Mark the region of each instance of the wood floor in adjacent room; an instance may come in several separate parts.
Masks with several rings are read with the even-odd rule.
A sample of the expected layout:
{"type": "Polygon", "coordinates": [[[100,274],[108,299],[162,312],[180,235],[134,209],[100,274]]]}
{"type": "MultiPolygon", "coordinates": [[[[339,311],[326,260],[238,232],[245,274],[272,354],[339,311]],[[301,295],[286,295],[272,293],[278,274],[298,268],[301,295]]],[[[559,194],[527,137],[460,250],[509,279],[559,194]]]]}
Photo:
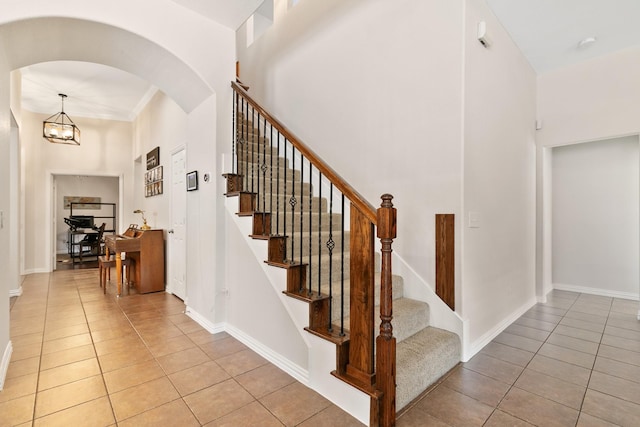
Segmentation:
{"type": "MultiPolygon", "coordinates": [[[[97,269],[72,269],[27,276],[23,285],[24,294],[11,302],[11,338],[14,349],[4,388],[0,393],[0,426],[95,425],[146,426],[357,426],[361,424],[327,400],[297,381],[226,333],[212,335],[184,314],[183,301],[164,293],[115,297],[113,284],[105,296],[99,287],[97,269]]],[[[640,425],[640,323],[636,318],[638,302],[554,290],[546,304],[537,304],[469,361],[456,367],[447,378],[399,416],[397,426],[635,426],[640,425]]]]}

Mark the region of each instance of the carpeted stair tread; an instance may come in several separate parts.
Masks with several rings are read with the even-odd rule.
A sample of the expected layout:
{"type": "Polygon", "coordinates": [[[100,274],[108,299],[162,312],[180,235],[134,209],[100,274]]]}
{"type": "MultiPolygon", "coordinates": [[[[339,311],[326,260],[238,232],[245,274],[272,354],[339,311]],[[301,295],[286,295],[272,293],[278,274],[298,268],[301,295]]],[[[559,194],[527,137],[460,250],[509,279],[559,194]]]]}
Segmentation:
{"type": "MultiPolygon", "coordinates": [[[[393,328],[393,335],[398,343],[415,334],[429,326],[429,307],[427,303],[407,298],[400,297],[393,300],[393,318],[392,322],[393,328]]],[[[376,321],[376,335],[380,324],[379,316],[380,314],[380,307],[376,306],[374,310],[376,321]]],[[[345,324],[348,330],[350,319],[348,316],[345,320],[345,324]]]]}
{"type": "MultiPolygon", "coordinates": [[[[393,328],[393,334],[396,338],[397,344],[429,326],[429,318],[430,312],[428,303],[407,298],[401,298],[393,301],[393,318],[392,322],[393,328]]],[[[380,313],[380,308],[376,306],[376,313],[380,313]]]]}
{"type": "MultiPolygon", "coordinates": [[[[394,306],[394,334],[396,334],[395,316],[396,314],[396,303],[403,298],[404,283],[402,276],[392,275],[392,295],[394,306]]],[[[342,299],[339,292],[340,286],[340,281],[334,281],[332,284],[332,288],[334,289],[332,301],[332,322],[339,321],[340,315],[340,307],[342,303],[342,299]]],[[[350,304],[350,294],[348,288],[344,294],[345,308],[345,325],[349,325],[349,312],[348,308],[350,304]]],[[[380,296],[380,279],[379,274],[376,277],[375,293],[374,297],[377,305],[379,304],[380,296]]],[[[325,295],[329,295],[329,284],[323,284],[321,290],[325,295]]],[[[380,309],[376,306],[375,311],[376,318],[379,318],[380,309]]],[[[428,311],[426,321],[428,326],[428,311]]],[[[349,285],[347,282],[345,286],[349,285]]]]}
{"type": "MultiPolygon", "coordinates": [[[[279,214],[282,215],[286,212],[291,216],[291,206],[289,202],[291,195],[269,193],[269,187],[264,197],[261,194],[263,190],[261,187],[256,204],[260,210],[264,210],[266,212],[271,212],[275,215],[279,214]]],[[[311,200],[311,207],[309,207],[309,197],[307,196],[304,203],[302,203],[302,208],[303,212],[309,212],[309,208],[313,211],[319,211],[323,213],[327,213],[328,202],[326,198],[312,197],[311,200]]],[[[297,205],[296,211],[300,211],[300,205],[297,205]]],[[[274,187],[273,192],[278,190],[274,187]]]]}
{"type": "Polygon", "coordinates": [[[396,380],[397,384],[396,395],[396,409],[401,409],[418,396],[457,364],[460,359],[461,347],[459,338],[455,333],[432,327],[428,327],[398,343],[396,350],[396,380]]]}
{"type": "MultiPolygon", "coordinates": [[[[305,182],[301,184],[299,181],[293,181],[281,179],[277,180],[273,179],[273,188],[281,188],[281,194],[291,195],[292,193],[296,195],[296,207],[300,203],[308,203],[308,199],[311,187],[311,185],[305,182]]],[[[257,170],[252,183],[251,178],[251,171],[249,171],[249,175],[244,177],[243,187],[244,191],[251,192],[260,193],[265,190],[270,191],[270,185],[267,179],[266,189],[263,181],[262,176],[260,176],[260,182],[258,180],[257,170]]]]}

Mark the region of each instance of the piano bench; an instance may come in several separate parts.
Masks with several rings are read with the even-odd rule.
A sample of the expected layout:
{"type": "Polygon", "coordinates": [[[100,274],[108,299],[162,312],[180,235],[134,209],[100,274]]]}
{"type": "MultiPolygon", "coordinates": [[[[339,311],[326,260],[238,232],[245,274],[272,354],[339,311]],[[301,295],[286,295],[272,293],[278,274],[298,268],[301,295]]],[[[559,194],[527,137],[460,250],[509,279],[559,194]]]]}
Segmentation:
{"type": "MultiPolygon", "coordinates": [[[[106,294],[107,276],[110,282],[110,271],[111,267],[116,267],[116,262],[115,257],[116,256],[112,255],[108,257],[104,256],[98,256],[98,262],[100,281],[100,287],[103,288],[103,293],[106,294]]],[[[124,272],[123,276],[125,283],[127,286],[127,292],[130,293],[129,287],[130,285],[129,277],[131,272],[132,259],[126,258],[122,260],[122,264],[124,272]]]]}

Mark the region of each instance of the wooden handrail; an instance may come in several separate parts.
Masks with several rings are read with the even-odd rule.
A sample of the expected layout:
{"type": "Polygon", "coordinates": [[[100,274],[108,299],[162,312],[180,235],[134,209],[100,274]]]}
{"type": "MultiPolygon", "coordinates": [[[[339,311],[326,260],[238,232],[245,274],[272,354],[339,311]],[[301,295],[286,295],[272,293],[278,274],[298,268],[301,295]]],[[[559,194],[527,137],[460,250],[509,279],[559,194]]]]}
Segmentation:
{"type": "Polygon", "coordinates": [[[249,95],[240,85],[235,82],[231,82],[231,86],[248,102],[253,106],[253,108],[284,136],[289,141],[295,146],[298,151],[312,163],[353,205],[375,225],[377,221],[376,209],[367,201],[336,172],[323,161],[307,146],[303,143],[285,126],[277,119],[265,110],[253,99],[249,95]]]}

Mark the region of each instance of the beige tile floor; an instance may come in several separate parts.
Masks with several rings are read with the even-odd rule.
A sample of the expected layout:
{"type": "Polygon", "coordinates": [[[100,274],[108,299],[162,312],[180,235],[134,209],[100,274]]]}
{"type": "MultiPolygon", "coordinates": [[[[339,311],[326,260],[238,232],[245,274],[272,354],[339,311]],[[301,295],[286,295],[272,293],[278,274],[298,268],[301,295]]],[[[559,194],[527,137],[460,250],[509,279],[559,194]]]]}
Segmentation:
{"type": "MultiPolygon", "coordinates": [[[[29,275],[23,284],[24,294],[11,304],[11,336],[14,350],[4,389],[0,394],[0,425],[155,426],[357,426],[361,424],[311,390],[302,385],[226,333],[211,335],[183,313],[184,305],[175,297],[162,293],[114,298],[112,285],[105,297],[99,289],[97,271],[88,269],[29,275]]],[[[444,380],[400,415],[397,426],[640,426],[640,323],[635,318],[639,303],[554,290],[546,304],[537,304],[468,362],[455,368],[444,380]]]]}
{"type": "Polygon", "coordinates": [[[410,410],[400,416],[397,425],[402,427],[421,426],[577,426],[581,427],[604,426],[640,426],[640,323],[637,319],[638,302],[562,291],[552,291],[546,304],[537,304],[511,325],[469,361],[456,367],[441,383],[413,405],[410,410]]]}
{"type": "Polygon", "coordinates": [[[142,295],[134,294],[114,298],[114,287],[110,285],[106,296],[100,291],[97,269],[59,270],[54,273],[29,275],[23,285],[24,294],[11,302],[11,338],[14,348],[4,388],[0,393],[0,426],[201,426],[362,426],[359,422],[313,391],[303,385],[226,333],[212,335],[183,313],[185,306],[179,299],[164,293],[142,295]]]}

